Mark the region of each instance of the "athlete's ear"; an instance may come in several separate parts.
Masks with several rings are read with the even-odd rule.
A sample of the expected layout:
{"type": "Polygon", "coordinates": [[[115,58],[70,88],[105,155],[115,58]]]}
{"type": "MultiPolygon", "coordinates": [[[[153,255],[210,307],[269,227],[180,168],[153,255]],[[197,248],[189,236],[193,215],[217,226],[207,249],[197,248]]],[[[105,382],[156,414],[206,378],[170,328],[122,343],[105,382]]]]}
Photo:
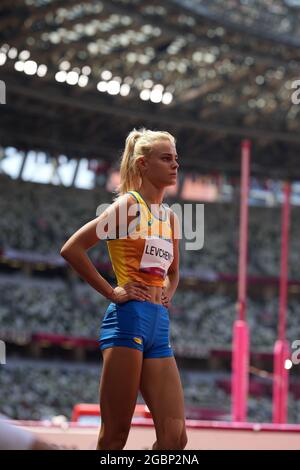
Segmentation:
{"type": "Polygon", "coordinates": [[[142,173],[143,172],[146,170],[147,170],[148,165],[147,158],[146,160],[145,156],[141,155],[137,158],[137,163],[138,167],[142,173]]]}

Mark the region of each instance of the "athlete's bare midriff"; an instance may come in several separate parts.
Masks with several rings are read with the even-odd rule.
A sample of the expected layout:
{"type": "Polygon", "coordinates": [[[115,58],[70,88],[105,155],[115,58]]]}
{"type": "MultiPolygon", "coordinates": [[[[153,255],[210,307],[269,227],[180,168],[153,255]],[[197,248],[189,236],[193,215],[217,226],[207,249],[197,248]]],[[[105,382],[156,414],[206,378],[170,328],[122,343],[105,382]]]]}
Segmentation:
{"type": "MultiPolygon", "coordinates": [[[[151,286],[147,285],[148,289],[147,294],[151,295],[150,296],[150,297],[148,300],[148,301],[153,303],[162,304],[162,299],[161,301],[162,293],[162,287],[155,286],[151,286]]],[[[139,282],[142,284],[144,283],[139,282]]],[[[144,285],[146,285],[145,283],[144,285]]]]}
{"type": "Polygon", "coordinates": [[[151,300],[149,300],[150,302],[159,304],[163,303],[161,301],[162,291],[162,287],[154,286],[148,286],[149,288],[149,295],[151,295],[151,300]]]}

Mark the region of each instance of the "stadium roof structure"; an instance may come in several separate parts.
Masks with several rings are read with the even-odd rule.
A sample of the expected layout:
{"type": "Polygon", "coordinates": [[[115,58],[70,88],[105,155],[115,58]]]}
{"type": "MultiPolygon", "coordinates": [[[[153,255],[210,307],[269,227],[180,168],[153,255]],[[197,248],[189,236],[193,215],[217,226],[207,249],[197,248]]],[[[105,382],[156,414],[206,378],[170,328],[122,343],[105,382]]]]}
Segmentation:
{"type": "Polygon", "coordinates": [[[300,149],[300,105],[292,101],[294,81],[300,79],[300,0],[170,0],[160,1],[138,0],[17,0],[0,0],[0,79],[6,84],[6,104],[1,106],[0,142],[3,147],[12,146],[24,151],[41,150],[52,156],[63,154],[73,158],[90,158],[115,159],[120,155],[126,135],[133,128],[145,127],[168,130],[176,136],[182,166],[187,169],[208,173],[215,171],[237,176],[240,171],[240,141],[246,137],[253,141],[252,173],[261,176],[300,179],[299,153],[300,149]]]}

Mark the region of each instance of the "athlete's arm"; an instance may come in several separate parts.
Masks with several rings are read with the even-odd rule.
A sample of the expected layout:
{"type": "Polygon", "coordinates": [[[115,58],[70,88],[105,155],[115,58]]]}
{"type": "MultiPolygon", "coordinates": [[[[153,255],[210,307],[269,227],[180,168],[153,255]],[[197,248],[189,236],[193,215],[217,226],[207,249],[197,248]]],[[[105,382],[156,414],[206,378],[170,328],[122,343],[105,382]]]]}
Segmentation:
{"type": "Polygon", "coordinates": [[[2,415],[0,417],[0,450],[66,450],[68,448],[49,443],[38,437],[32,432],[19,427],[13,425],[7,422],[8,418],[2,415]]]}
{"type": "Polygon", "coordinates": [[[167,276],[164,281],[164,286],[162,294],[162,301],[165,306],[169,307],[170,302],[176,291],[179,281],[179,242],[180,230],[178,218],[176,214],[170,209],[170,221],[172,229],[173,249],[173,261],[168,270],[167,276]]]}
{"type": "MultiPolygon", "coordinates": [[[[114,289],[100,274],[95,267],[86,252],[92,247],[98,243],[104,233],[103,230],[109,227],[109,221],[116,227],[110,227],[117,237],[119,233],[119,212],[124,209],[127,215],[130,206],[136,202],[130,194],[124,194],[113,203],[99,216],[86,224],[74,233],[63,246],[60,251],[61,256],[65,259],[80,276],[101,294],[114,302],[124,302],[130,298],[143,299],[148,299],[148,296],[145,292],[147,288],[136,283],[130,283],[127,289],[119,287],[114,289]]],[[[128,225],[135,217],[133,214],[128,217],[128,225]]]]}

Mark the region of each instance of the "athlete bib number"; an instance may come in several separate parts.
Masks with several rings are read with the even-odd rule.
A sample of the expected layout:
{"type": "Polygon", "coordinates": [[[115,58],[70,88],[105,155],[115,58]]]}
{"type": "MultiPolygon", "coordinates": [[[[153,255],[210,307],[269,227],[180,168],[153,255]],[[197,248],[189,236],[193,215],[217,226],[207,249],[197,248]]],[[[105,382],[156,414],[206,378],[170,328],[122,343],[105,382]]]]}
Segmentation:
{"type": "Polygon", "coordinates": [[[164,278],[166,277],[169,267],[173,260],[173,243],[167,240],[155,237],[146,237],[144,251],[141,259],[140,266],[140,271],[147,272],[153,274],[158,275],[164,278]]]}

